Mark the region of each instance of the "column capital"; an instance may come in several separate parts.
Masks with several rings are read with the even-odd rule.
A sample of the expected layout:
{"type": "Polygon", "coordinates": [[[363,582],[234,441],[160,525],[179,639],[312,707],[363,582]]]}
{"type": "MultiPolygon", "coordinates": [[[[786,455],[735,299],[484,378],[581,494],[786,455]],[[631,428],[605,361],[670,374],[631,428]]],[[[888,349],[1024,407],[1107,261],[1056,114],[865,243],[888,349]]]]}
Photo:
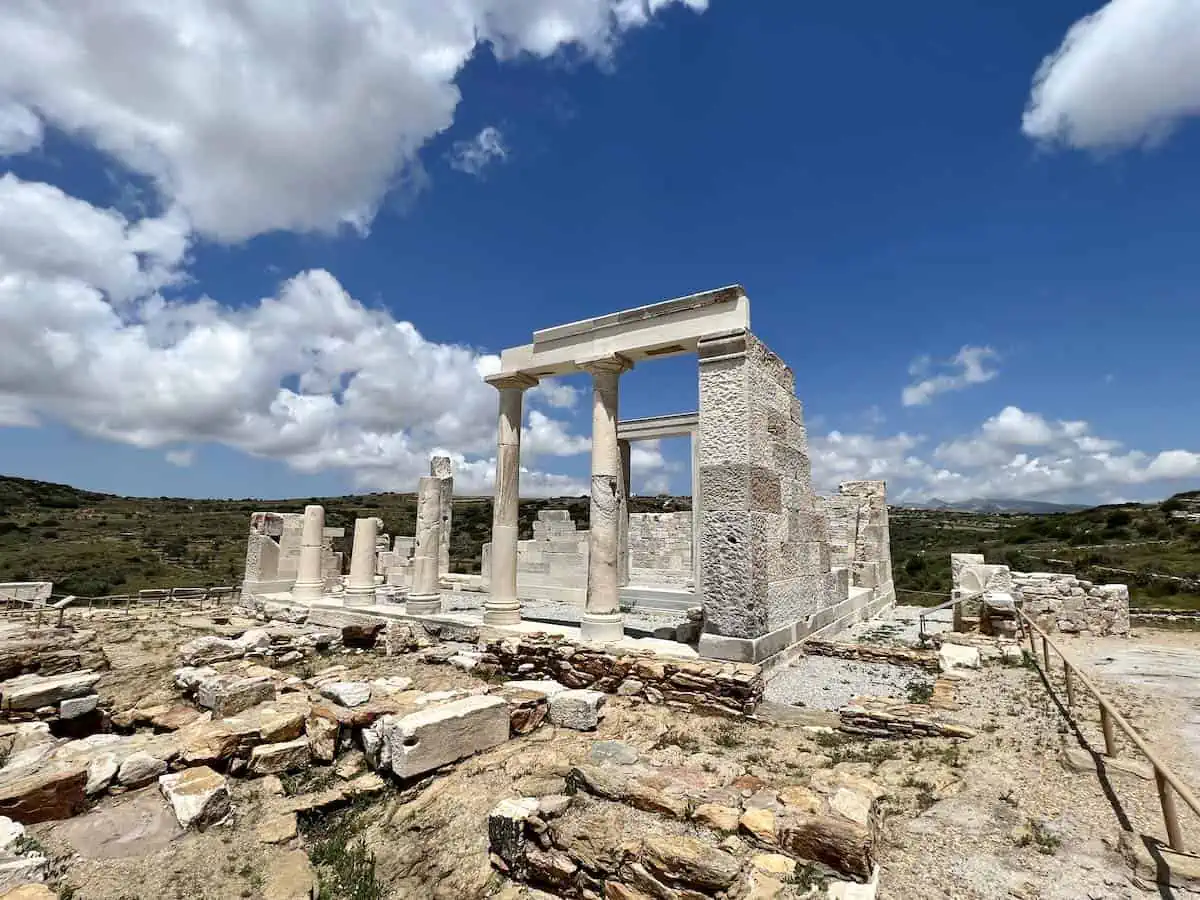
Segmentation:
{"type": "Polygon", "coordinates": [[[607,355],[576,360],[575,364],[581,369],[594,375],[599,374],[620,374],[632,368],[633,364],[632,360],[620,354],[609,354],[607,355]]]}
{"type": "Polygon", "coordinates": [[[483,378],[487,383],[498,389],[516,389],[525,390],[534,386],[540,382],[538,378],[523,372],[511,372],[509,373],[497,373],[483,378]]]}

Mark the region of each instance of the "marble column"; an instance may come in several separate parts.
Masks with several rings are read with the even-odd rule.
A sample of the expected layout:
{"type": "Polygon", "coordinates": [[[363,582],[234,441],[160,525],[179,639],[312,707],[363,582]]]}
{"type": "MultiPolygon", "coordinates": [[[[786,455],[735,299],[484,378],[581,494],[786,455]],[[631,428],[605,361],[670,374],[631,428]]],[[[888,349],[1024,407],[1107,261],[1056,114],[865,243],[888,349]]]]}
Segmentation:
{"type": "Polygon", "coordinates": [[[447,575],[450,571],[450,545],[453,495],[453,471],[452,462],[449,457],[440,456],[432,458],[430,474],[439,480],[440,490],[440,530],[438,564],[438,576],[447,575]]]}
{"type": "Polygon", "coordinates": [[[521,621],[520,603],[517,597],[518,509],[519,498],[520,442],[524,391],[537,383],[537,378],[521,373],[488,377],[487,381],[499,390],[499,415],[491,557],[490,593],[484,605],[483,622],[490,625],[509,625],[521,621]]]}
{"type": "Polygon", "coordinates": [[[308,601],[320,599],[326,591],[322,572],[323,538],[325,510],[319,505],[309,505],[305,507],[297,577],[291,592],[293,600],[308,601]]]}
{"type": "Polygon", "coordinates": [[[377,545],[377,536],[382,523],[380,519],[372,517],[356,519],[349,578],[344,595],[344,605],[349,606],[363,606],[375,604],[377,545]]]}
{"type": "Polygon", "coordinates": [[[593,382],[593,405],[592,462],[588,568],[586,601],[581,623],[582,640],[608,642],[622,639],[624,617],[619,608],[620,577],[619,572],[620,520],[626,511],[623,493],[621,457],[617,438],[619,385],[619,376],[632,365],[621,355],[580,362],[580,367],[591,373],[593,382]]]}
{"type": "Polygon", "coordinates": [[[441,479],[433,476],[421,477],[419,483],[416,529],[416,542],[413,560],[413,587],[406,599],[406,611],[411,614],[429,614],[442,612],[442,601],[438,586],[438,566],[441,530],[441,479]]]}
{"type": "Polygon", "coordinates": [[[622,506],[619,518],[618,571],[618,585],[623,587],[629,584],[630,565],[629,554],[629,499],[631,495],[631,443],[627,440],[619,440],[618,445],[619,449],[621,482],[620,486],[622,506]]]}

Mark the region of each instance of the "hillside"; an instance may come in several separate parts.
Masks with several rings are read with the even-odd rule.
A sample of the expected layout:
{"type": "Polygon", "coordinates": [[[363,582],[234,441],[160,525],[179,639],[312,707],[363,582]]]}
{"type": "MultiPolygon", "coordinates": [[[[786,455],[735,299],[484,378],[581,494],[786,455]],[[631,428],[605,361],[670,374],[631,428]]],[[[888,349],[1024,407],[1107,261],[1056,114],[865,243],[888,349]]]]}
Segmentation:
{"type": "MultiPolygon", "coordinates": [[[[63,485],[0,476],[0,581],[53,579],[60,591],[92,596],[163,586],[234,584],[241,579],[249,514],[261,510],[300,512],[308,502],[325,505],[328,525],[347,528],[347,546],[355,517],[380,516],[391,535],[414,533],[415,497],[411,494],[377,494],[277,500],[202,500],[171,498],[130,498],[84,491],[63,485]]],[[[1110,506],[1050,515],[989,513],[893,508],[891,515],[895,578],[902,602],[933,605],[948,597],[950,552],[983,552],[988,560],[1027,570],[1073,570],[1091,580],[1129,582],[1136,605],[1200,608],[1200,494],[1184,494],[1160,504],[1110,506]]],[[[455,498],[451,556],[454,570],[478,573],[482,544],[490,538],[491,498],[455,498]]],[[[589,522],[586,497],[522,500],[520,511],[522,537],[529,537],[539,509],[567,507],[581,528],[589,522]]],[[[634,512],[690,509],[690,498],[638,498],[633,499],[634,512]]]]}
{"type": "MultiPolygon", "coordinates": [[[[411,535],[415,532],[416,495],[395,493],[283,499],[204,500],[173,498],[132,498],[84,491],[69,486],[0,476],[0,581],[53,580],[57,591],[93,596],[166,586],[236,584],[242,577],[250,515],[255,511],[302,512],[305,504],[320,503],[325,507],[327,526],[346,528],[343,550],[348,553],[355,518],[377,515],[390,535],[411,535]]],[[[479,572],[483,543],[491,539],[492,503],[490,498],[455,497],[451,549],[452,569],[462,572],[479,572]]],[[[541,508],[568,508],[581,528],[587,526],[590,508],[586,497],[522,500],[520,507],[521,537],[532,537],[532,524],[541,508]]],[[[690,498],[633,498],[635,512],[690,509],[690,498]]]]}

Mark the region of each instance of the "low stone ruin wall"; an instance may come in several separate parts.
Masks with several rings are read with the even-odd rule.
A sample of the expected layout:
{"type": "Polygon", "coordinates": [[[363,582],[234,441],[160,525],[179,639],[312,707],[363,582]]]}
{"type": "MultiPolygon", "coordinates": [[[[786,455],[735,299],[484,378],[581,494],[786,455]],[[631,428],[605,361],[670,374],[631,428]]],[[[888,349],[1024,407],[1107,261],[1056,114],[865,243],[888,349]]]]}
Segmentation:
{"type": "Polygon", "coordinates": [[[1129,590],[1125,584],[1098,585],[1078,578],[1072,574],[1011,572],[1017,599],[1023,601],[1025,611],[1044,630],[1066,633],[1089,632],[1096,635],[1124,635],[1129,633],[1129,590]]]}
{"type": "Polygon", "coordinates": [[[734,716],[750,715],[763,697],[764,682],[760,668],[750,664],[668,658],[646,653],[617,652],[600,645],[576,645],[551,637],[534,635],[522,638],[505,638],[488,642],[480,663],[496,665],[506,674],[529,678],[542,675],[571,688],[589,688],[603,692],[643,698],[650,703],[663,703],[676,708],[734,716]]]}

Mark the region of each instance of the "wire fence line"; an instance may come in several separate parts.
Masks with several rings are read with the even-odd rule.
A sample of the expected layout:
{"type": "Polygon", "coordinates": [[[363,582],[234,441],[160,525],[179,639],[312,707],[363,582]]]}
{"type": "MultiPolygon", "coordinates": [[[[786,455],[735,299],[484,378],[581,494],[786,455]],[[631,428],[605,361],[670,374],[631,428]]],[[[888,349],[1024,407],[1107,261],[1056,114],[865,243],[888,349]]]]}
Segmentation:
{"type": "Polygon", "coordinates": [[[160,614],[195,610],[218,609],[223,606],[233,606],[240,598],[240,588],[227,586],[209,587],[187,587],[142,590],[135,593],[92,597],[52,594],[50,598],[24,598],[9,594],[0,594],[0,614],[7,618],[33,618],[37,628],[50,617],[60,626],[68,609],[90,616],[98,614],[115,614],[130,617],[138,613],[160,614]]]}

